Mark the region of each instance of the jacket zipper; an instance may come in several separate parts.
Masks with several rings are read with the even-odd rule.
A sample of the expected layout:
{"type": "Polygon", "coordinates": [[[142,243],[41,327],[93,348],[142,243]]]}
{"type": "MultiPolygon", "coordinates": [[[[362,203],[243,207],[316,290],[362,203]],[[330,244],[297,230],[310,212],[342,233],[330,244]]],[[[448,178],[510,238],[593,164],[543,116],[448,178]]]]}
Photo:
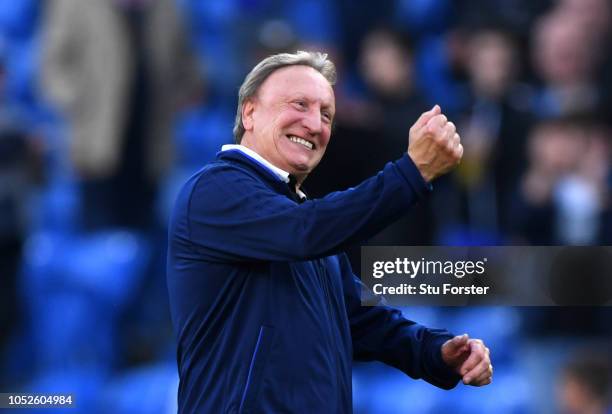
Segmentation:
{"type": "Polygon", "coordinates": [[[262,339],[263,333],[263,327],[260,327],[258,338],[252,356],[246,382],[241,401],[239,409],[239,413],[243,413],[244,405],[248,392],[251,380],[252,373],[260,345],[262,339]]]}
{"type": "MultiPolygon", "coordinates": [[[[318,259],[317,262],[319,272],[319,279],[323,288],[326,299],[328,317],[330,321],[336,322],[332,315],[332,309],[331,296],[329,286],[329,281],[325,280],[327,276],[327,273],[325,267],[322,263],[324,259],[318,259]]],[[[329,324],[329,331],[330,339],[332,343],[337,370],[336,371],[336,385],[338,390],[340,389],[339,376],[338,371],[337,371],[340,367],[338,352],[338,345],[337,341],[336,336],[332,331],[333,327],[329,324]]]]}

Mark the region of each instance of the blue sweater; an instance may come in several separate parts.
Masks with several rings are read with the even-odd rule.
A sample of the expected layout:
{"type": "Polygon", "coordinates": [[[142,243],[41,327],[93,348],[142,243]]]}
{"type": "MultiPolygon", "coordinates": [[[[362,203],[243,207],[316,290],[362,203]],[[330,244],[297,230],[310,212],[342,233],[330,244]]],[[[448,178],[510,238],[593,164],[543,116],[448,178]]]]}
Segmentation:
{"type": "Polygon", "coordinates": [[[440,347],[451,336],[447,331],[429,329],[403,318],[399,311],[384,306],[362,307],[360,300],[361,285],[342,250],[373,235],[401,216],[422,196],[430,190],[408,156],[386,165],[383,171],[354,188],[298,204],[286,184],[265,167],[238,150],[219,152],[216,160],[191,177],[178,196],[170,222],[167,278],[172,318],[178,341],[177,357],[180,379],[178,401],[180,413],[352,413],[351,367],[353,359],[361,361],[379,360],[397,368],[414,378],[420,378],[445,389],[454,388],[459,378],[446,367],[441,358],[440,347]]]}

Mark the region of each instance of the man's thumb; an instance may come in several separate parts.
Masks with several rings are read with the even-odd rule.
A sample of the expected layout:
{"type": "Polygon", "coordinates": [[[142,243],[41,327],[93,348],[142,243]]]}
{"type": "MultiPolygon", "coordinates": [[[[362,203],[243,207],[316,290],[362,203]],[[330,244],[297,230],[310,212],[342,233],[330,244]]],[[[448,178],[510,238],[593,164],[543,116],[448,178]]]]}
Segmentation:
{"type": "Polygon", "coordinates": [[[418,119],[415,123],[415,127],[417,128],[421,128],[425,126],[431,118],[441,113],[441,109],[439,105],[435,104],[433,108],[428,111],[423,113],[418,119]]]}

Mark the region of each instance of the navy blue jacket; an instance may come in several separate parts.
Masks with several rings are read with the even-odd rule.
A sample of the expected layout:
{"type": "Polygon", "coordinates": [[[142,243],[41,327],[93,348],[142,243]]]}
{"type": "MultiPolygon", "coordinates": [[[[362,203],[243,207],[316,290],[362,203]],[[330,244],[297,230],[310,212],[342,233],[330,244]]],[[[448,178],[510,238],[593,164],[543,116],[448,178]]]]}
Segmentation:
{"type": "Polygon", "coordinates": [[[221,151],[215,160],[189,179],[178,197],[170,223],[167,279],[172,317],[178,340],[177,356],[180,379],[178,400],[180,413],[352,413],[351,367],[353,359],[361,361],[379,360],[442,388],[454,388],[459,378],[446,367],[441,358],[440,347],[451,335],[445,331],[429,329],[403,318],[399,311],[384,306],[362,307],[360,301],[361,285],[342,250],[373,235],[405,213],[429,188],[408,156],[386,165],[383,171],[354,188],[298,203],[286,184],[265,167],[238,150],[221,151]]]}

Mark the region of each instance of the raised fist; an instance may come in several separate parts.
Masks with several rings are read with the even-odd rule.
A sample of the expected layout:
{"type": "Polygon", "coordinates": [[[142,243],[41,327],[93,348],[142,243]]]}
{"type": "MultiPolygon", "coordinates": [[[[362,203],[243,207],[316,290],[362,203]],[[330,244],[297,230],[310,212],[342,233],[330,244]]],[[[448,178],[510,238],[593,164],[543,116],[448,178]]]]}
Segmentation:
{"type": "Polygon", "coordinates": [[[411,128],[409,136],[408,154],[416,165],[424,179],[429,182],[441,175],[446,173],[459,164],[463,154],[463,148],[461,144],[459,135],[454,124],[448,121],[447,117],[442,113],[439,106],[435,105],[430,111],[423,113],[411,128]]]}

